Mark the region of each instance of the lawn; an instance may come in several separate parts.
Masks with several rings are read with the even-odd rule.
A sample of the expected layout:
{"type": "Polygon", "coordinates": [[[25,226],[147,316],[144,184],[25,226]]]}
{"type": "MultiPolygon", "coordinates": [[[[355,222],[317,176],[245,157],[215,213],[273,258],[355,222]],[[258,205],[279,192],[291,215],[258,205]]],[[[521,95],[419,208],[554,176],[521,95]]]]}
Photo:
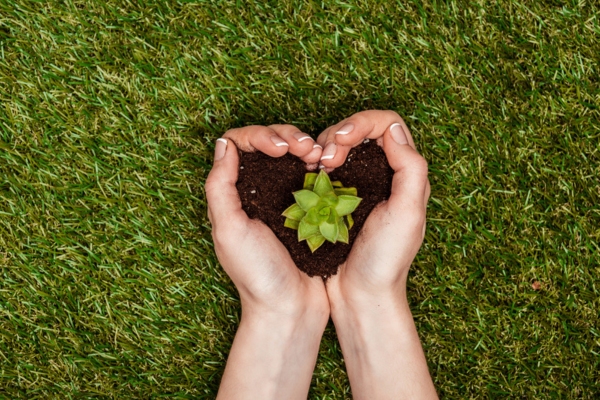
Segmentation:
{"type": "MultiPolygon", "coordinates": [[[[354,1],[52,1],[0,0],[0,399],[85,399],[214,398],[240,315],[238,293],[217,262],[212,245],[203,189],[216,140],[226,129],[251,124],[292,123],[312,135],[360,109],[393,109],[404,117],[429,165],[432,190],[425,242],[410,271],[409,298],[436,386],[442,398],[600,398],[600,5],[594,1],[354,1]]],[[[324,336],[310,392],[310,399],[342,399],[351,395],[336,334],[330,323],[324,336]]]]}

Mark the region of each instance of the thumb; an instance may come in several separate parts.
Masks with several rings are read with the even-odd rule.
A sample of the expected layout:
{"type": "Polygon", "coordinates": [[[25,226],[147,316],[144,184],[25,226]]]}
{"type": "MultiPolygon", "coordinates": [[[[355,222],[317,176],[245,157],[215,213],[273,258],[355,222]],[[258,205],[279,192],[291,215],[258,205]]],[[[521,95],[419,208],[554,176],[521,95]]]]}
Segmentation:
{"type": "Polygon", "coordinates": [[[424,220],[429,181],[427,177],[428,169],[426,160],[415,150],[406,127],[398,123],[394,123],[385,132],[383,138],[383,148],[385,152],[390,166],[395,171],[392,184],[391,196],[387,203],[388,211],[394,216],[406,218],[407,213],[424,220]]]}
{"type": "Polygon", "coordinates": [[[215,151],[214,164],[206,180],[205,188],[208,205],[208,210],[209,218],[213,226],[221,221],[226,220],[230,221],[242,212],[241,201],[236,186],[239,169],[239,157],[237,149],[233,141],[223,138],[218,138],[215,147],[215,151]]]}

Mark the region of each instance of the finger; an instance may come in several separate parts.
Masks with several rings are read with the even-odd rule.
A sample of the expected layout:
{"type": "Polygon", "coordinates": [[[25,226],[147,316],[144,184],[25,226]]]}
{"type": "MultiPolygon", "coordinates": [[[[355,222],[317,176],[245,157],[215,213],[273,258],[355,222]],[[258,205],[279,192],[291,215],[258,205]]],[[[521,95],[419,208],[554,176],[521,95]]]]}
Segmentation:
{"type": "Polygon", "coordinates": [[[329,135],[329,133],[331,129],[331,127],[329,127],[323,131],[317,138],[316,142],[321,146],[324,147],[329,140],[328,141],[329,135]]]}
{"type": "Polygon", "coordinates": [[[286,154],[289,148],[289,144],[283,139],[271,128],[264,126],[253,125],[240,128],[229,129],[222,137],[231,139],[239,149],[245,152],[253,152],[258,150],[272,157],[280,157],[286,154]]]}
{"type": "Polygon", "coordinates": [[[357,113],[349,117],[330,127],[318,137],[317,142],[324,147],[321,164],[328,168],[335,168],[340,166],[344,163],[351,148],[361,144],[366,139],[380,139],[384,134],[387,128],[394,123],[400,124],[406,132],[409,145],[414,149],[416,149],[410,132],[403,120],[396,112],[388,110],[370,110],[357,113]]]}
{"type": "Polygon", "coordinates": [[[317,163],[320,158],[320,146],[316,144],[313,138],[309,135],[300,131],[298,128],[292,125],[282,124],[270,125],[268,128],[272,129],[282,139],[289,144],[289,152],[294,155],[300,158],[307,163],[317,163]]]}
{"type": "Polygon", "coordinates": [[[321,157],[323,148],[319,145],[319,144],[315,143],[313,145],[313,149],[307,156],[302,159],[307,162],[307,169],[311,170],[315,170],[318,166],[318,162],[319,162],[321,157]],[[305,160],[315,160],[314,162],[310,162],[305,160]]]}
{"type": "Polygon", "coordinates": [[[214,227],[224,220],[228,225],[237,218],[243,218],[245,215],[241,207],[241,201],[236,187],[236,183],[238,178],[239,160],[237,149],[233,142],[223,138],[218,138],[215,147],[215,157],[214,164],[206,180],[205,188],[210,220],[214,227]]]}
{"type": "MultiPolygon", "coordinates": [[[[425,191],[425,196],[424,194],[423,202],[425,211],[426,213],[427,205],[430,195],[431,191],[431,188],[429,180],[427,180],[425,191]]],[[[424,238],[426,229],[426,220],[424,224],[423,223],[422,238],[424,238]]]]}
{"type": "Polygon", "coordinates": [[[425,192],[424,198],[423,199],[424,203],[424,207],[426,208],[431,192],[431,188],[429,180],[427,180],[425,192]]]}
{"type": "Polygon", "coordinates": [[[322,168],[329,172],[335,168],[340,166],[345,162],[347,155],[351,149],[351,146],[343,146],[336,143],[334,139],[335,135],[335,131],[330,128],[321,133],[317,139],[318,144],[323,147],[320,159],[320,163],[322,168]]]}
{"type": "Polygon", "coordinates": [[[383,147],[390,166],[395,171],[393,179],[391,195],[386,205],[389,211],[393,215],[406,216],[406,211],[410,210],[412,215],[417,216],[424,220],[426,201],[423,200],[428,198],[428,180],[427,176],[428,170],[426,161],[416,150],[409,145],[408,134],[403,128],[401,124],[393,123],[385,132],[383,139],[383,147]]]}
{"type": "Polygon", "coordinates": [[[335,132],[335,140],[337,144],[348,146],[354,146],[361,143],[365,138],[376,139],[384,135],[387,128],[395,123],[400,123],[407,135],[408,142],[411,147],[416,150],[412,137],[408,128],[401,117],[396,112],[389,110],[370,110],[357,113],[332,127],[331,130],[335,132]]]}

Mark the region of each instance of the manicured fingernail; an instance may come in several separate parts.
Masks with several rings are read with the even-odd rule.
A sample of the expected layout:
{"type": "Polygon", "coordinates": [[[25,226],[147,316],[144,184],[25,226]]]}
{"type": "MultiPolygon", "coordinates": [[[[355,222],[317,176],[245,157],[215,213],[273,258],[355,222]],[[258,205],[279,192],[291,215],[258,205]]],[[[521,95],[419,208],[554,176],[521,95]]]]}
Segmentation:
{"type": "Polygon", "coordinates": [[[299,141],[297,142],[301,142],[308,139],[312,140],[312,138],[308,135],[304,133],[300,132],[296,132],[298,133],[294,133],[293,136],[299,141]]]}
{"type": "Polygon", "coordinates": [[[313,150],[314,148],[318,148],[322,149],[322,146],[318,144],[315,143],[313,146],[313,150]]]}
{"type": "Polygon", "coordinates": [[[390,129],[391,135],[395,142],[401,145],[405,145],[408,144],[407,137],[404,131],[402,126],[398,123],[395,123],[390,126],[390,129]]]}
{"type": "Polygon", "coordinates": [[[337,134],[341,135],[345,135],[349,133],[354,129],[354,125],[351,123],[349,123],[345,125],[336,132],[336,136],[337,134]]]}
{"type": "Polygon", "coordinates": [[[333,159],[336,153],[337,147],[335,143],[331,142],[332,143],[327,144],[325,148],[322,153],[321,160],[328,160],[333,159]]]}
{"type": "Polygon", "coordinates": [[[271,136],[271,141],[278,147],[285,146],[289,146],[288,143],[283,140],[277,136],[271,136]]]}
{"type": "Polygon", "coordinates": [[[215,161],[221,160],[224,156],[226,152],[227,146],[227,140],[223,138],[219,138],[216,142],[215,149],[215,161]]]}

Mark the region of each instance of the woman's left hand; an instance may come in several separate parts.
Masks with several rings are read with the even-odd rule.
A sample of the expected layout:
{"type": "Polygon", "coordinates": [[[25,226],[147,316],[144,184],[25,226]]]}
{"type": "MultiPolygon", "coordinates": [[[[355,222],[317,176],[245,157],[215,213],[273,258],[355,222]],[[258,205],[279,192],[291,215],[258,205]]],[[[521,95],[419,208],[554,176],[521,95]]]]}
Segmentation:
{"type": "Polygon", "coordinates": [[[236,398],[252,393],[257,398],[306,398],[322,335],[329,317],[329,303],[324,284],[320,277],[311,278],[297,268],[285,247],[265,224],[257,220],[251,220],[242,209],[236,186],[239,168],[238,147],[243,151],[258,150],[273,157],[281,157],[289,151],[309,164],[316,164],[321,157],[321,148],[307,135],[290,125],[275,125],[270,127],[252,126],[230,130],[216,144],[214,165],[207,179],[205,187],[215,249],[219,261],[239,291],[242,305],[242,320],[231,351],[219,393],[223,398],[236,398]]]}

